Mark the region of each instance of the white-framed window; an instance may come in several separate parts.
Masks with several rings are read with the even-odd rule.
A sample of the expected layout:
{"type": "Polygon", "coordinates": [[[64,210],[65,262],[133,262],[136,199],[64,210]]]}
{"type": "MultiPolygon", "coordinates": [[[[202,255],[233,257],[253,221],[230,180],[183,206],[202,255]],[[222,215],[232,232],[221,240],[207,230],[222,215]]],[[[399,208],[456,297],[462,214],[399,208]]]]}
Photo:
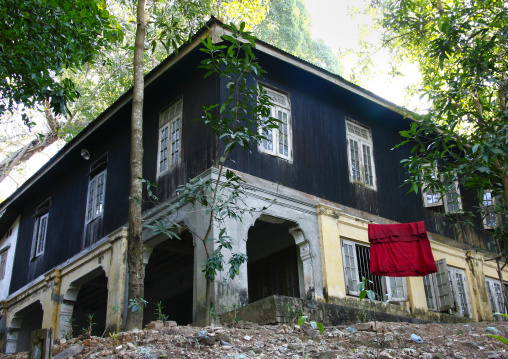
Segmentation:
{"type": "MultiPolygon", "coordinates": [[[[507,313],[505,306],[504,301],[501,285],[501,281],[489,278],[486,278],[486,284],[492,311],[494,313],[507,313]]],[[[500,319],[499,317],[494,319],[500,319]]]]}
{"type": "Polygon", "coordinates": [[[342,249],[343,265],[346,287],[346,294],[355,296],[359,296],[358,285],[364,276],[373,283],[367,283],[368,289],[370,289],[382,297],[376,299],[393,302],[403,302],[408,300],[407,285],[407,281],[405,277],[381,277],[370,273],[370,247],[349,240],[341,239],[342,249]]]}
{"type": "Polygon", "coordinates": [[[292,133],[291,110],[288,96],[287,95],[271,89],[264,87],[273,104],[270,108],[270,117],[276,118],[278,121],[278,128],[268,129],[262,133],[266,139],[262,139],[258,145],[258,149],[260,152],[283,158],[288,160],[292,160],[292,133]]]}
{"type": "Polygon", "coordinates": [[[471,317],[471,311],[464,270],[450,267],[447,266],[445,259],[436,261],[438,272],[423,277],[424,289],[428,307],[429,310],[442,312],[447,311],[452,314],[462,317],[471,317]]]}
{"type": "Polygon", "coordinates": [[[491,190],[484,192],[483,198],[482,205],[483,224],[485,229],[492,229],[496,227],[498,223],[497,216],[495,210],[495,198],[491,190]]]}
{"type": "Polygon", "coordinates": [[[2,250],[0,254],[0,280],[4,279],[5,275],[7,260],[8,249],[9,247],[3,249],[2,250]]]}
{"type": "MultiPolygon", "coordinates": [[[[462,204],[458,179],[454,178],[451,183],[450,190],[442,197],[432,186],[428,184],[424,184],[422,191],[423,201],[425,207],[435,207],[442,206],[444,207],[444,211],[448,213],[459,212],[462,210],[462,204]]],[[[438,174],[437,168],[434,168],[430,174],[431,178],[434,180],[437,178],[438,174]]],[[[430,165],[428,165],[423,168],[424,173],[430,170],[430,165]]]]}
{"type": "Polygon", "coordinates": [[[351,182],[360,184],[373,189],[377,189],[373,152],[373,143],[371,130],[364,127],[346,118],[346,130],[347,148],[350,180],[351,182]]]}
{"type": "Polygon", "coordinates": [[[157,174],[159,176],[165,173],[179,162],[181,155],[181,135],[182,117],[183,99],[180,99],[160,114],[159,123],[158,159],[157,174]]]}
{"type": "Polygon", "coordinates": [[[87,223],[101,216],[104,210],[104,202],[106,183],[106,170],[104,170],[92,176],[91,177],[89,182],[87,204],[86,219],[87,223]]]}
{"type": "Polygon", "coordinates": [[[37,208],[35,215],[34,214],[35,219],[33,237],[32,242],[32,246],[30,259],[33,259],[43,254],[45,246],[47,231],[49,215],[49,207],[51,201],[47,200],[37,208]]]}

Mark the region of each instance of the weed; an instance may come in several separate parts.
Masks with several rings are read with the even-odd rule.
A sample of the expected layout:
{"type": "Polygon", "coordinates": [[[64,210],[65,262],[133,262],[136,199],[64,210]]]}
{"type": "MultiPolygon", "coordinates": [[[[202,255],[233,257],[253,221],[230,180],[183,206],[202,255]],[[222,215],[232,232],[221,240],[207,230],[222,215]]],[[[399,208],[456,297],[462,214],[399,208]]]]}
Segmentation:
{"type": "Polygon", "coordinates": [[[128,308],[131,308],[132,312],[134,313],[138,311],[139,310],[143,311],[146,306],[148,303],[148,301],[147,301],[142,298],[138,298],[136,299],[129,299],[129,303],[128,308]]]}
{"type": "Polygon", "coordinates": [[[161,303],[163,302],[160,301],[156,303],[156,308],[155,315],[157,316],[157,320],[164,322],[168,321],[169,317],[169,316],[163,313],[163,309],[166,307],[161,303]]]}
{"type": "MultiPolygon", "coordinates": [[[[314,321],[309,321],[309,322],[311,326],[314,330],[318,329],[321,333],[324,333],[324,327],[322,323],[314,321]]],[[[307,316],[300,316],[298,320],[298,324],[300,327],[305,323],[308,318],[307,316]]]]}
{"type": "Polygon", "coordinates": [[[303,314],[301,308],[298,307],[294,308],[292,307],[291,303],[286,303],[285,313],[285,317],[288,322],[291,323],[295,323],[303,314]]]}
{"type": "Polygon", "coordinates": [[[219,316],[216,312],[214,307],[213,305],[209,307],[206,307],[208,311],[209,315],[210,318],[212,323],[216,323],[219,317],[219,316]]]}
{"type": "Polygon", "coordinates": [[[77,325],[75,324],[76,318],[72,317],[69,317],[67,321],[67,329],[62,333],[64,338],[68,340],[74,337],[73,336],[74,327],[77,325]]]}
{"type": "Polygon", "coordinates": [[[238,309],[236,304],[234,304],[230,307],[225,306],[225,311],[229,312],[229,315],[232,323],[237,323],[241,320],[238,315],[238,309]]]}
{"type": "Polygon", "coordinates": [[[113,313],[115,313],[115,314],[119,312],[120,308],[121,307],[117,304],[115,302],[112,306],[112,308],[111,308],[113,313]]]}
{"type": "MultiPolygon", "coordinates": [[[[489,336],[498,340],[507,345],[508,345],[508,338],[505,338],[500,336],[494,335],[490,335],[490,334],[486,336],[489,336]]],[[[500,315],[508,319],[508,315],[503,313],[494,313],[494,315],[500,315]]]]}
{"type": "Polygon", "coordinates": [[[118,335],[116,332],[110,332],[109,335],[112,339],[112,343],[115,347],[116,346],[119,344],[118,335]]]}
{"type": "Polygon", "coordinates": [[[88,327],[86,328],[82,328],[82,333],[83,337],[88,338],[90,338],[92,334],[93,327],[96,323],[93,322],[94,313],[87,315],[88,321],[88,327]]]}

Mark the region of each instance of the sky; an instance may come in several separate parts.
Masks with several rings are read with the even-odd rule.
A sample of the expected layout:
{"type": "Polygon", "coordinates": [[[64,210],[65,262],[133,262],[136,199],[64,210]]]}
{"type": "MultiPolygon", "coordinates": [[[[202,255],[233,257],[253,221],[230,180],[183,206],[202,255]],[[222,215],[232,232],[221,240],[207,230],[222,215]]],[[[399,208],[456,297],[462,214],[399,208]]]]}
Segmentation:
{"type": "MultiPolygon", "coordinates": [[[[360,26],[371,23],[373,19],[360,15],[351,16],[349,8],[355,6],[362,6],[364,2],[361,0],[304,0],[306,7],[310,14],[312,21],[312,30],[314,38],[321,38],[335,51],[348,49],[359,50],[358,42],[360,34],[360,26]]],[[[386,77],[372,77],[368,82],[361,84],[361,86],[394,103],[407,108],[413,110],[417,107],[425,107],[425,104],[421,102],[416,98],[412,98],[404,101],[405,91],[405,87],[418,81],[418,73],[416,67],[407,64],[402,67],[402,71],[405,76],[394,79],[386,77]]],[[[381,51],[376,54],[375,63],[378,64],[380,70],[388,72],[388,68],[383,68],[388,62],[386,53],[381,51]]],[[[354,66],[354,57],[349,57],[341,61],[347,72],[354,66]]]]}

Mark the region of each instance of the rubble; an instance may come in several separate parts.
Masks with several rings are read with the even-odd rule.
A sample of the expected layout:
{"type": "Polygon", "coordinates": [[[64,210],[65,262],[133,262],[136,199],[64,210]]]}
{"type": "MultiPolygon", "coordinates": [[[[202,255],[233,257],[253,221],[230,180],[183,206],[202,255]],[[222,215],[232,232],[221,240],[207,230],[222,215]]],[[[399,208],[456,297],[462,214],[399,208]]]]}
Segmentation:
{"type": "MultiPolygon", "coordinates": [[[[262,326],[253,323],[243,322],[236,325],[210,328],[170,325],[150,325],[143,331],[136,331],[116,334],[112,337],[93,337],[89,339],[77,338],[64,341],[57,340],[53,348],[53,356],[57,358],[90,359],[157,359],[170,358],[203,359],[208,358],[241,359],[258,358],[262,359],[283,358],[298,359],[309,358],[324,359],[375,358],[411,359],[415,358],[430,359],[491,358],[508,359],[508,346],[488,336],[487,328],[494,328],[499,331],[501,336],[508,337],[508,322],[456,324],[419,324],[380,322],[359,323],[353,326],[340,326],[326,327],[324,333],[307,330],[304,324],[302,328],[292,325],[262,326]],[[411,339],[412,333],[423,339],[423,343],[416,343],[411,339]]],[[[27,359],[27,353],[18,353],[4,358],[27,359]]]]}

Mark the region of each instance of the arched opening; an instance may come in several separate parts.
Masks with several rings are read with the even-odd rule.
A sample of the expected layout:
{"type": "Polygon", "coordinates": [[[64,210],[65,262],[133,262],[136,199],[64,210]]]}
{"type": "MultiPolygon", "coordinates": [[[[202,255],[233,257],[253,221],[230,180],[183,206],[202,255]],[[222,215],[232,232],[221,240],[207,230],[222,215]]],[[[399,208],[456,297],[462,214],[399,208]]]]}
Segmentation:
{"type": "Polygon", "coordinates": [[[185,325],[193,322],[193,295],[194,269],[194,247],[191,233],[186,231],[179,235],[182,240],[174,239],[171,240],[167,239],[154,247],[152,252],[149,257],[148,263],[145,268],[145,280],[144,284],[145,292],[145,298],[148,302],[147,306],[144,311],[144,326],[151,321],[159,319],[157,315],[157,303],[161,303],[163,307],[162,313],[170,320],[176,321],[180,325],[185,325]]]}
{"type": "Polygon", "coordinates": [[[90,320],[95,323],[92,327],[91,335],[96,336],[103,336],[106,326],[106,318],[108,294],[108,280],[104,272],[101,267],[100,271],[95,271],[95,277],[88,280],[81,285],[75,302],[74,302],[71,322],[72,320],[73,330],[72,337],[76,337],[80,334],[82,334],[88,330],[90,320]],[[93,315],[93,319],[89,318],[93,315]]]}
{"type": "Polygon", "coordinates": [[[302,272],[299,251],[294,238],[290,232],[290,229],[295,226],[294,222],[266,216],[261,216],[249,230],[247,244],[248,268],[248,282],[249,302],[251,303],[269,296],[276,294],[293,297],[301,297],[300,273],[302,272]]]}
{"type": "Polygon", "coordinates": [[[35,330],[42,328],[43,311],[41,303],[38,301],[31,304],[20,311],[16,313],[13,319],[13,325],[16,321],[21,324],[18,328],[14,327],[13,330],[14,331],[19,328],[17,341],[16,343],[15,352],[29,351],[30,345],[30,341],[31,333],[35,330]]]}

